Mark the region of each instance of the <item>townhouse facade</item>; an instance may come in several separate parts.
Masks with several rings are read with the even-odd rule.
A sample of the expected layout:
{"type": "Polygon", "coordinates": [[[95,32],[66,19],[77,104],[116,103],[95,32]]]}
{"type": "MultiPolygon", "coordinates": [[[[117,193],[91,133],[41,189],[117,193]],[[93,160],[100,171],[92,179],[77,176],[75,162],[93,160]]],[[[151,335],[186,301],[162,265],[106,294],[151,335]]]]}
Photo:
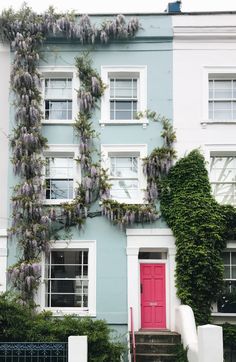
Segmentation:
{"type": "MultiPolygon", "coordinates": [[[[95,140],[96,147],[100,151],[102,163],[108,173],[113,200],[129,204],[145,204],[144,190],[147,183],[141,160],[148,156],[154,148],[162,146],[161,124],[144,118],[136,119],[136,113],[153,110],[173,121],[177,136],[175,147],[179,158],[195,148],[201,148],[209,164],[209,173],[216,198],[219,202],[234,204],[235,143],[234,136],[234,121],[236,82],[234,65],[236,58],[234,14],[147,14],[138,16],[142,25],[135,38],[88,46],[82,46],[78,41],[52,37],[48,39],[42,47],[39,68],[41,76],[42,112],[42,132],[49,142],[43,154],[45,162],[43,204],[47,207],[55,207],[62,203],[71,201],[76,194],[77,183],[81,181],[81,169],[77,160],[80,156],[80,144],[74,128],[74,121],[79,111],[77,92],[81,86],[75,65],[75,58],[85,51],[89,52],[94,67],[100,75],[106,87],[99,106],[92,117],[93,127],[99,136],[95,140]]],[[[55,316],[73,314],[106,320],[121,336],[130,329],[129,307],[133,308],[134,329],[168,329],[175,332],[175,311],[180,302],[176,296],[175,279],[175,241],[172,232],[161,218],[152,223],[136,224],[123,230],[98,213],[101,209],[96,202],[92,208],[95,216],[87,219],[81,230],[71,226],[69,233],[61,229],[48,252],[42,255],[42,275],[36,301],[40,309],[51,310],[55,316]],[[147,308],[143,307],[145,300],[149,304],[147,308]],[[142,289],[146,282],[145,294],[142,289]],[[154,279],[159,281],[154,287],[154,279]]],[[[17,261],[19,251],[14,243],[7,239],[7,228],[11,226],[11,194],[16,181],[8,155],[8,136],[14,126],[14,109],[8,99],[10,72],[10,49],[5,45],[0,48],[0,67],[2,83],[0,96],[2,107],[1,145],[4,149],[0,156],[2,174],[0,227],[1,257],[0,289],[5,292],[7,286],[5,270],[17,261]]],[[[234,241],[229,241],[224,254],[226,279],[232,290],[235,285],[236,256],[234,241]]],[[[215,305],[213,317],[218,324],[224,321],[235,322],[236,311],[219,310],[215,305]]],[[[100,23],[113,15],[92,15],[92,23],[100,23]]]]}

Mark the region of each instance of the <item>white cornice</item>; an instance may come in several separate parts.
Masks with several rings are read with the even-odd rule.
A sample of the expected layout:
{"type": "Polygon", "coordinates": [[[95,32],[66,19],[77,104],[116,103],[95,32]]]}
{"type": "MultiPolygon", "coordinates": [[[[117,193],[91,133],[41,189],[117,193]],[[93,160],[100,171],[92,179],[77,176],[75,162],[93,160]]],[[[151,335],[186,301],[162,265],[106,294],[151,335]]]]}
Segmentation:
{"type": "Polygon", "coordinates": [[[227,40],[229,41],[234,40],[235,42],[236,36],[236,27],[234,26],[227,27],[217,26],[182,26],[175,26],[174,28],[173,26],[174,39],[185,40],[199,40],[197,39],[206,40],[227,40]]]}

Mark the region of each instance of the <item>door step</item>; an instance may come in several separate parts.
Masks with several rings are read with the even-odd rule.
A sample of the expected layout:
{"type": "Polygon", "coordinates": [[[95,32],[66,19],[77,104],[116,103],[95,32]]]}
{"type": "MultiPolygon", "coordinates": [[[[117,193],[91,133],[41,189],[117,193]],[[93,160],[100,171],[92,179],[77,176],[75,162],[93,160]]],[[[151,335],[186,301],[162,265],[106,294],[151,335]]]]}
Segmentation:
{"type": "MultiPolygon", "coordinates": [[[[175,362],[176,358],[177,349],[181,342],[181,338],[179,334],[174,332],[166,331],[140,331],[135,333],[136,349],[136,362],[175,362]]],[[[130,336],[131,355],[132,353],[132,336],[130,336]]]]}

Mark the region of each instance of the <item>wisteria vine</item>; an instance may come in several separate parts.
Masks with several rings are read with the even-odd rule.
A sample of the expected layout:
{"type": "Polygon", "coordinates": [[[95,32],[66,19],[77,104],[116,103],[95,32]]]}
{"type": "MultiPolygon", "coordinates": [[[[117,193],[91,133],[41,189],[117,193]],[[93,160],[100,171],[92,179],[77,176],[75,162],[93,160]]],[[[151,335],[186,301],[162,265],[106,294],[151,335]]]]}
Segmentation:
{"type": "MultiPolygon", "coordinates": [[[[52,231],[52,223],[56,218],[56,212],[52,209],[48,214],[47,209],[42,207],[42,202],[44,191],[41,179],[44,162],[41,156],[43,149],[47,146],[47,141],[41,134],[41,124],[42,114],[41,109],[40,74],[38,68],[40,56],[40,48],[44,40],[58,35],[72,39],[78,39],[81,44],[107,43],[111,40],[133,37],[140,27],[138,18],[132,18],[127,22],[123,15],[118,15],[113,19],[104,22],[99,26],[93,24],[88,16],[84,15],[76,17],[72,14],[56,14],[53,8],[42,14],[35,13],[25,4],[17,13],[11,9],[3,11],[0,17],[0,36],[3,41],[8,41],[14,54],[14,58],[11,73],[11,85],[14,96],[15,116],[15,127],[12,132],[11,140],[12,154],[12,160],[15,175],[20,181],[14,189],[12,199],[12,221],[11,236],[16,237],[20,253],[20,257],[17,263],[9,268],[9,276],[14,287],[19,291],[22,302],[27,303],[33,303],[35,291],[39,283],[41,273],[39,260],[40,252],[49,250],[52,231]]],[[[81,108],[86,110],[86,101],[88,94],[80,93],[81,108]]],[[[95,76],[92,81],[93,92],[94,96],[98,91],[95,76]]],[[[94,164],[92,171],[95,178],[96,169],[94,164]]],[[[85,206],[82,213],[86,214],[85,206]]],[[[89,197],[85,194],[85,201],[89,197]]],[[[79,202],[76,209],[79,210],[79,202]]]]}
{"type": "MultiPolygon", "coordinates": [[[[22,302],[33,304],[35,291],[39,285],[41,273],[40,262],[40,254],[49,250],[52,239],[54,222],[58,221],[57,209],[43,207],[42,201],[45,191],[41,180],[44,163],[42,153],[47,146],[47,140],[41,135],[41,120],[43,116],[41,108],[40,73],[38,69],[40,56],[40,49],[44,40],[57,35],[72,39],[78,39],[83,44],[107,43],[112,40],[129,38],[134,36],[140,27],[138,18],[132,18],[127,22],[123,15],[118,15],[113,19],[108,20],[97,26],[93,24],[87,14],[77,17],[69,13],[60,15],[55,13],[53,8],[41,15],[34,12],[25,5],[17,13],[11,9],[3,12],[0,18],[0,36],[5,41],[9,41],[14,54],[13,64],[11,74],[11,85],[14,96],[15,116],[15,127],[11,134],[12,160],[15,175],[20,182],[14,188],[12,199],[12,226],[10,230],[12,236],[16,238],[20,252],[20,257],[17,263],[9,268],[9,276],[14,287],[19,291],[22,302]]],[[[92,114],[104,91],[105,87],[99,75],[92,67],[88,56],[76,58],[76,65],[81,84],[78,94],[80,110],[75,123],[75,129],[79,138],[80,155],[78,161],[81,167],[82,180],[78,185],[76,196],[72,202],[61,205],[63,222],[65,226],[77,225],[81,226],[90,213],[90,205],[100,199],[102,214],[107,216],[112,222],[124,227],[137,222],[151,222],[156,220],[159,216],[155,206],[158,195],[158,181],[163,174],[167,173],[172,163],[174,156],[172,145],[174,141],[174,133],[168,121],[162,118],[164,146],[153,151],[149,157],[144,160],[145,170],[148,183],[146,204],[138,205],[122,204],[110,199],[110,185],[106,170],[102,169],[100,161],[94,162],[94,148],[93,141],[97,136],[91,120],[92,114]]],[[[155,112],[146,111],[146,117],[158,120],[155,112]]]]}

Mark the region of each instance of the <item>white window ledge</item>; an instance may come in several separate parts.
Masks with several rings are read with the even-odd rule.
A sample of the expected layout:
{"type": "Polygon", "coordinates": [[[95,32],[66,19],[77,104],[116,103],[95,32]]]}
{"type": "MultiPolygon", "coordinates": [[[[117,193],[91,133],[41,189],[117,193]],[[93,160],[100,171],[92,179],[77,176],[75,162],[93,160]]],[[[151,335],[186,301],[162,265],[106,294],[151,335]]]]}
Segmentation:
{"type": "Polygon", "coordinates": [[[43,205],[60,205],[64,203],[69,203],[73,202],[73,199],[43,199],[43,205]]]}
{"type": "Polygon", "coordinates": [[[142,119],[138,120],[138,119],[136,120],[100,120],[99,123],[101,126],[110,125],[142,125],[144,129],[145,128],[148,124],[149,123],[147,119],[142,119]]]}
{"type": "Polygon", "coordinates": [[[52,312],[53,316],[58,316],[58,317],[66,315],[77,315],[81,317],[96,317],[96,315],[95,311],[91,311],[91,313],[88,309],[84,308],[62,308],[58,307],[58,308],[55,307],[47,308],[48,307],[41,309],[43,310],[52,312]]]}
{"type": "Polygon", "coordinates": [[[52,125],[63,124],[68,125],[75,124],[75,121],[73,120],[47,120],[43,119],[42,118],[41,123],[47,125],[52,125]]]}
{"type": "Polygon", "coordinates": [[[202,125],[207,124],[225,124],[223,125],[228,124],[236,124],[236,120],[205,120],[201,121],[201,123],[202,125]]]}
{"type": "Polygon", "coordinates": [[[224,313],[214,312],[210,314],[213,316],[218,317],[236,317],[236,313],[224,313]]]}

